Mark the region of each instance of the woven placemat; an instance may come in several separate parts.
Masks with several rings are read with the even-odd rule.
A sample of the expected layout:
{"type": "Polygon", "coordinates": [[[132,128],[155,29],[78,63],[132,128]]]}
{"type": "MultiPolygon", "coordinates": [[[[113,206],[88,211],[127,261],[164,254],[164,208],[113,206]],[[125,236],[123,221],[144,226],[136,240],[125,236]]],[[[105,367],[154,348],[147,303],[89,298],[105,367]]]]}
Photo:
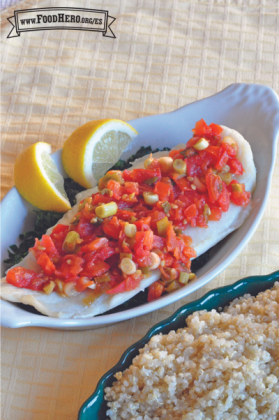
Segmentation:
{"type": "MultiPolygon", "coordinates": [[[[195,100],[214,94],[234,82],[262,83],[279,92],[279,9],[276,1],[245,0],[201,1],[126,0],[114,1],[70,1],[23,1],[2,12],[2,141],[1,198],[5,195],[13,185],[13,166],[16,156],[29,145],[38,141],[50,142],[54,150],[58,149],[73,130],[89,120],[103,118],[119,118],[125,120],[170,111],[195,100]],[[5,39],[12,28],[6,18],[13,15],[14,10],[50,6],[84,7],[108,10],[110,15],[117,18],[112,27],[117,39],[106,38],[100,33],[77,31],[47,31],[22,33],[18,38],[5,39]]],[[[2,329],[2,420],[67,420],[76,419],[79,407],[93,391],[100,376],[117,362],[123,351],[146,332],[156,322],[166,317],[182,304],[199,297],[212,288],[231,283],[244,276],[269,273],[278,269],[279,253],[279,193],[278,189],[279,165],[277,160],[269,202],[260,226],[250,242],[236,260],[220,275],[209,284],[184,300],[148,315],[95,331],[68,332],[33,328],[14,330],[2,329]]]]}

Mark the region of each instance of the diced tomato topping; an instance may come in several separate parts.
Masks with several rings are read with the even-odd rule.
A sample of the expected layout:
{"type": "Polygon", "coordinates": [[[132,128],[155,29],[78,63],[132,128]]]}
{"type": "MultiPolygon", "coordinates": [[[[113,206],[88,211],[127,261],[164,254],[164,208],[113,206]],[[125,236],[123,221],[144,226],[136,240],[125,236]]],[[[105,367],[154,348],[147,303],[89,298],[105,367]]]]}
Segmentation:
{"type": "Polygon", "coordinates": [[[219,159],[220,155],[220,148],[219,146],[215,146],[209,145],[206,149],[205,151],[208,153],[209,153],[213,156],[214,156],[215,159],[219,159]]]}
{"type": "Polygon", "coordinates": [[[123,190],[123,193],[129,194],[133,194],[134,192],[137,196],[139,193],[139,184],[136,182],[125,182],[123,190]]]}
{"type": "Polygon", "coordinates": [[[156,281],[149,287],[148,294],[148,299],[147,297],[148,302],[152,301],[159,298],[162,294],[164,290],[164,286],[158,281],[156,281]]]}
{"type": "Polygon", "coordinates": [[[182,191],[186,190],[190,190],[190,185],[189,181],[188,181],[186,176],[182,176],[178,174],[174,174],[173,173],[172,178],[176,184],[180,189],[182,191]]]}
{"type": "Polygon", "coordinates": [[[107,188],[112,191],[113,195],[113,199],[114,198],[118,200],[121,198],[122,194],[122,188],[119,182],[117,182],[113,180],[109,180],[107,184],[107,188]]]}
{"type": "Polygon", "coordinates": [[[233,159],[229,159],[228,164],[230,168],[230,171],[232,174],[241,175],[243,174],[244,169],[241,163],[238,159],[232,158],[233,159]]]}
{"type": "Polygon", "coordinates": [[[78,234],[79,232],[80,238],[85,238],[91,235],[93,235],[96,229],[94,225],[89,222],[91,221],[81,218],[75,230],[76,230],[78,234]]]}
{"type": "Polygon", "coordinates": [[[37,262],[46,274],[50,275],[54,273],[56,268],[55,266],[48,255],[47,256],[46,252],[41,252],[40,254],[39,252],[37,259],[36,257],[37,262]]]}
{"type": "Polygon", "coordinates": [[[129,276],[118,285],[115,287],[105,292],[108,294],[114,294],[121,293],[133,290],[137,288],[140,284],[141,280],[142,280],[143,276],[137,275],[133,275],[129,276]]]}
{"type": "Polygon", "coordinates": [[[222,181],[219,176],[218,176],[213,173],[208,173],[206,176],[206,183],[208,190],[209,200],[213,203],[218,200],[223,188],[222,181]]]}
{"type": "Polygon", "coordinates": [[[7,272],[6,280],[7,282],[8,283],[20,288],[31,288],[30,285],[33,285],[32,289],[35,290],[40,290],[44,282],[42,280],[40,276],[32,270],[27,269],[22,267],[14,267],[7,272]],[[39,280],[39,284],[33,282],[37,279],[39,280]],[[36,285],[35,287],[33,286],[36,285]]]}
{"type": "Polygon", "coordinates": [[[121,230],[121,226],[119,220],[115,215],[112,219],[108,219],[103,222],[103,230],[106,235],[115,239],[118,239],[121,230]]]}
{"type": "Polygon", "coordinates": [[[197,155],[187,158],[187,171],[188,175],[192,177],[195,176],[199,176],[203,175],[202,164],[202,158],[198,155],[197,155]]]}
{"type": "Polygon", "coordinates": [[[148,250],[149,251],[152,249],[153,243],[153,235],[154,237],[153,231],[149,230],[148,230],[144,232],[137,232],[135,236],[135,242],[133,248],[136,256],[142,257],[148,254],[148,250]]]}
{"type": "Polygon", "coordinates": [[[166,239],[162,237],[158,236],[154,234],[153,237],[153,247],[151,248],[155,249],[159,249],[162,250],[166,245],[166,239]]]}
{"type": "Polygon", "coordinates": [[[229,158],[229,156],[227,152],[225,151],[223,151],[221,155],[219,160],[218,161],[215,165],[215,168],[219,170],[220,172],[223,169],[227,162],[229,158]]]}
{"type": "Polygon", "coordinates": [[[151,217],[144,217],[134,223],[137,228],[138,231],[143,231],[150,230],[150,227],[151,217]]]}
{"type": "Polygon", "coordinates": [[[97,251],[98,250],[104,246],[106,246],[108,243],[109,242],[107,238],[103,237],[102,238],[98,238],[88,243],[82,247],[81,246],[81,251],[85,253],[97,251]]]}
{"type": "Polygon", "coordinates": [[[221,208],[217,207],[211,207],[210,209],[211,213],[208,218],[211,221],[218,221],[220,220],[222,216],[222,212],[221,208]]]}
{"type": "Polygon", "coordinates": [[[223,212],[227,212],[229,210],[230,202],[230,198],[231,194],[230,193],[226,187],[226,185],[223,181],[222,184],[222,191],[218,199],[218,203],[220,207],[223,212]]]}
{"type": "Polygon", "coordinates": [[[229,156],[234,158],[235,156],[236,158],[237,152],[237,147],[235,147],[227,143],[221,143],[221,148],[226,151],[229,156]]]}
{"type": "Polygon", "coordinates": [[[99,193],[96,193],[93,198],[93,200],[92,204],[95,205],[99,205],[101,203],[108,203],[112,201],[111,197],[107,195],[103,195],[99,193]]]}
{"type": "Polygon", "coordinates": [[[245,190],[245,186],[246,185],[238,183],[235,179],[230,183],[231,197],[231,201],[238,206],[247,206],[251,198],[251,193],[245,190]],[[235,184],[238,188],[233,187],[235,184]]]}
{"type": "Polygon", "coordinates": [[[232,174],[241,175],[245,169],[237,158],[237,145],[222,142],[221,136],[222,128],[215,124],[207,125],[203,119],[196,123],[193,136],[187,143],[185,149],[169,151],[169,156],[173,159],[183,159],[187,167],[186,174],[178,174],[172,166],[164,174],[164,165],[157,159],[153,159],[147,169],[134,169],[122,171],[109,171],[99,182],[99,191],[83,201],[78,212],[69,225],[57,224],[50,235],[43,235],[41,239],[36,239],[35,244],[30,250],[34,255],[41,270],[39,274],[21,267],[16,267],[8,272],[6,281],[16,286],[43,291],[45,283],[49,286],[51,281],[55,281],[55,292],[62,292],[57,280],[63,283],[73,283],[77,292],[84,292],[89,286],[94,285],[90,290],[93,300],[104,293],[113,294],[126,292],[137,288],[145,275],[149,275],[151,270],[155,268],[161,272],[161,279],[149,286],[148,301],[156,299],[166,291],[174,290],[183,286],[179,281],[181,272],[191,273],[191,259],[196,257],[191,237],[186,235],[188,226],[204,228],[208,228],[208,221],[219,221],[223,213],[228,211],[231,203],[240,206],[246,206],[251,198],[251,193],[245,190],[245,185],[234,180],[228,185],[221,179],[229,180],[232,174]],[[117,209],[101,220],[97,215],[96,207],[112,202],[116,203],[117,209]],[[130,260],[133,274],[128,276],[121,262],[124,257],[130,260]],[[153,196],[154,204],[146,205],[143,195],[144,191],[159,197],[153,196]],[[205,150],[196,150],[195,145],[202,138],[206,139],[205,150]],[[76,233],[67,237],[71,246],[67,246],[65,239],[69,232],[76,233]],[[230,173],[229,177],[222,176],[226,172],[230,173]]]}
{"type": "Polygon", "coordinates": [[[196,217],[198,212],[197,213],[197,208],[195,204],[193,204],[189,206],[184,212],[185,217],[190,220],[191,219],[194,217],[196,217]]]}
{"type": "Polygon", "coordinates": [[[55,226],[50,235],[50,237],[52,240],[57,250],[60,255],[63,253],[62,246],[69,229],[69,226],[59,224],[55,226]]]}
{"type": "Polygon", "coordinates": [[[149,180],[152,178],[157,178],[156,181],[160,179],[161,177],[161,172],[159,168],[152,170],[146,169],[142,169],[124,170],[123,173],[124,180],[130,182],[136,182],[141,183],[145,181],[149,180]]]}
{"type": "Polygon", "coordinates": [[[84,271],[81,273],[85,276],[92,278],[99,276],[100,276],[105,273],[110,269],[110,266],[105,262],[101,260],[97,260],[93,262],[88,262],[84,267],[84,271]]]}
{"type": "Polygon", "coordinates": [[[67,255],[63,257],[63,261],[58,271],[62,273],[61,274],[65,279],[69,279],[73,277],[76,277],[83,269],[84,259],[75,255],[67,255]]]}
{"type": "Polygon", "coordinates": [[[197,122],[194,129],[192,130],[195,135],[196,136],[201,137],[205,137],[209,136],[212,137],[220,135],[222,131],[222,129],[219,125],[212,123],[211,123],[208,127],[206,123],[202,118],[201,120],[197,122]]]}
{"type": "Polygon", "coordinates": [[[79,277],[76,283],[76,289],[78,292],[82,292],[88,288],[88,286],[92,285],[92,281],[85,277],[79,277]]]}
{"type": "Polygon", "coordinates": [[[168,184],[163,182],[158,181],[156,184],[154,191],[155,193],[159,195],[160,202],[161,201],[166,201],[168,200],[172,189],[171,185],[168,184]]]}

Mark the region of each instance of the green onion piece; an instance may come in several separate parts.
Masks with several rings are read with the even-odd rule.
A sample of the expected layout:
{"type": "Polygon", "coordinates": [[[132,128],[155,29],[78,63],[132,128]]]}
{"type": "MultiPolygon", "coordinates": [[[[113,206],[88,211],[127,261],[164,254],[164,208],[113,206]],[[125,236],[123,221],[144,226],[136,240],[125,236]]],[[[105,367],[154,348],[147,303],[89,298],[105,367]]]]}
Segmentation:
{"type": "Polygon", "coordinates": [[[75,251],[77,243],[77,240],[80,239],[80,235],[75,231],[72,231],[68,232],[62,246],[63,250],[68,253],[72,253],[75,251]]]}
{"type": "Polygon", "coordinates": [[[130,253],[120,253],[120,260],[124,259],[122,258],[127,258],[132,259],[132,254],[130,253]]]}
{"type": "Polygon", "coordinates": [[[111,278],[109,273],[106,273],[102,275],[94,278],[95,282],[98,283],[105,283],[111,281],[111,278]]]}
{"type": "Polygon", "coordinates": [[[233,183],[232,185],[231,183],[232,191],[235,192],[241,192],[243,191],[242,186],[241,184],[237,183],[233,183]]]}
{"type": "Polygon", "coordinates": [[[98,218],[104,218],[112,216],[116,214],[118,209],[118,207],[116,203],[115,202],[111,202],[98,206],[95,210],[95,212],[98,218]]]}
{"type": "Polygon", "coordinates": [[[146,275],[150,273],[150,271],[148,267],[142,267],[140,268],[142,272],[142,273],[146,275]]]}
{"type": "Polygon", "coordinates": [[[232,177],[231,173],[219,173],[220,178],[228,185],[229,185],[232,179],[232,177]]]}
{"type": "Polygon", "coordinates": [[[166,236],[167,228],[169,224],[169,221],[167,217],[165,217],[157,222],[157,228],[159,236],[166,236]]]}
{"type": "Polygon", "coordinates": [[[167,201],[163,203],[162,202],[162,207],[165,213],[168,214],[171,209],[171,204],[167,201]]]}
{"type": "Polygon", "coordinates": [[[149,179],[144,181],[145,184],[150,185],[158,181],[159,178],[157,177],[153,177],[149,179]]]}
{"type": "Polygon", "coordinates": [[[180,236],[178,235],[182,234],[183,231],[181,231],[183,230],[177,227],[174,227],[174,229],[176,236],[180,236]]]}
{"type": "Polygon", "coordinates": [[[171,292],[176,290],[180,288],[180,287],[177,281],[173,281],[166,287],[166,291],[169,292],[171,292]]]}
{"type": "Polygon", "coordinates": [[[179,282],[183,284],[187,284],[189,280],[190,275],[189,274],[189,273],[184,272],[180,272],[179,278],[179,282]]]}

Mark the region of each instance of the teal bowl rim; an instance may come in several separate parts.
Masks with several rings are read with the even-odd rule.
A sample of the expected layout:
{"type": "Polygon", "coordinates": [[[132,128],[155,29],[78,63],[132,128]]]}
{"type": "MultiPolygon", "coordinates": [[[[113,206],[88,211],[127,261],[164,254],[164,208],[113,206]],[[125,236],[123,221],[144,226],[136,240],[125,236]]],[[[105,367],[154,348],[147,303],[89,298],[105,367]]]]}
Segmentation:
{"type": "Polygon", "coordinates": [[[241,279],[234,283],[226,286],[213,289],[200,298],[184,305],[180,308],[172,315],[158,323],[149,329],[145,336],[129,347],[122,355],[117,363],[107,372],[100,379],[93,394],[84,402],[79,411],[78,416],[78,420],[104,420],[107,408],[104,398],[104,391],[105,387],[110,386],[115,379],[114,374],[119,371],[123,371],[130,366],[134,357],[139,354],[139,349],[144,347],[153,335],[160,333],[165,334],[172,330],[176,330],[181,327],[185,326],[185,319],[192,313],[198,310],[207,310],[223,308],[236,298],[240,297],[248,293],[252,295],[255,295],[272,287],[275,282],[279,280],[279,270],[263,276],[252,276],[241,279]]]}

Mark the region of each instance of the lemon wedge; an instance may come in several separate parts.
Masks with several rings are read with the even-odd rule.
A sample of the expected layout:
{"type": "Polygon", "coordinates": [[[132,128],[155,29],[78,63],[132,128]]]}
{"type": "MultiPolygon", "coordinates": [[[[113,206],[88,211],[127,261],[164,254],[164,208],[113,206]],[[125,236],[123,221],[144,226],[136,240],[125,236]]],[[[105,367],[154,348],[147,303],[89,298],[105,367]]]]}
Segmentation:
{"type": "Polygon", "coordinates": [[[55,164],[50,155],[51,153],[51,146],[48,144],[43,142],[39,142],[30,146],[26,149],[17,157],[14,168],[14,177],[15,185],[20,194],[29,202],[40,209],[49,211],[64,212],[68,211],[71,207],[71,206],[64,189],[64,181],[55,164]]]}
{"type": "Polygon", "coordinates": [[[102,120],[91,121],[76,129],[65,142],[62,151],[62,162],[65,170],[74,181],[86,188],[90,188],[96,185],[98,181],[107,171],[111,167],[118,161],[122,153],[137,135],[137,131],[127,123],[123,121],[115,119],[104,119],[102,120]]]}

